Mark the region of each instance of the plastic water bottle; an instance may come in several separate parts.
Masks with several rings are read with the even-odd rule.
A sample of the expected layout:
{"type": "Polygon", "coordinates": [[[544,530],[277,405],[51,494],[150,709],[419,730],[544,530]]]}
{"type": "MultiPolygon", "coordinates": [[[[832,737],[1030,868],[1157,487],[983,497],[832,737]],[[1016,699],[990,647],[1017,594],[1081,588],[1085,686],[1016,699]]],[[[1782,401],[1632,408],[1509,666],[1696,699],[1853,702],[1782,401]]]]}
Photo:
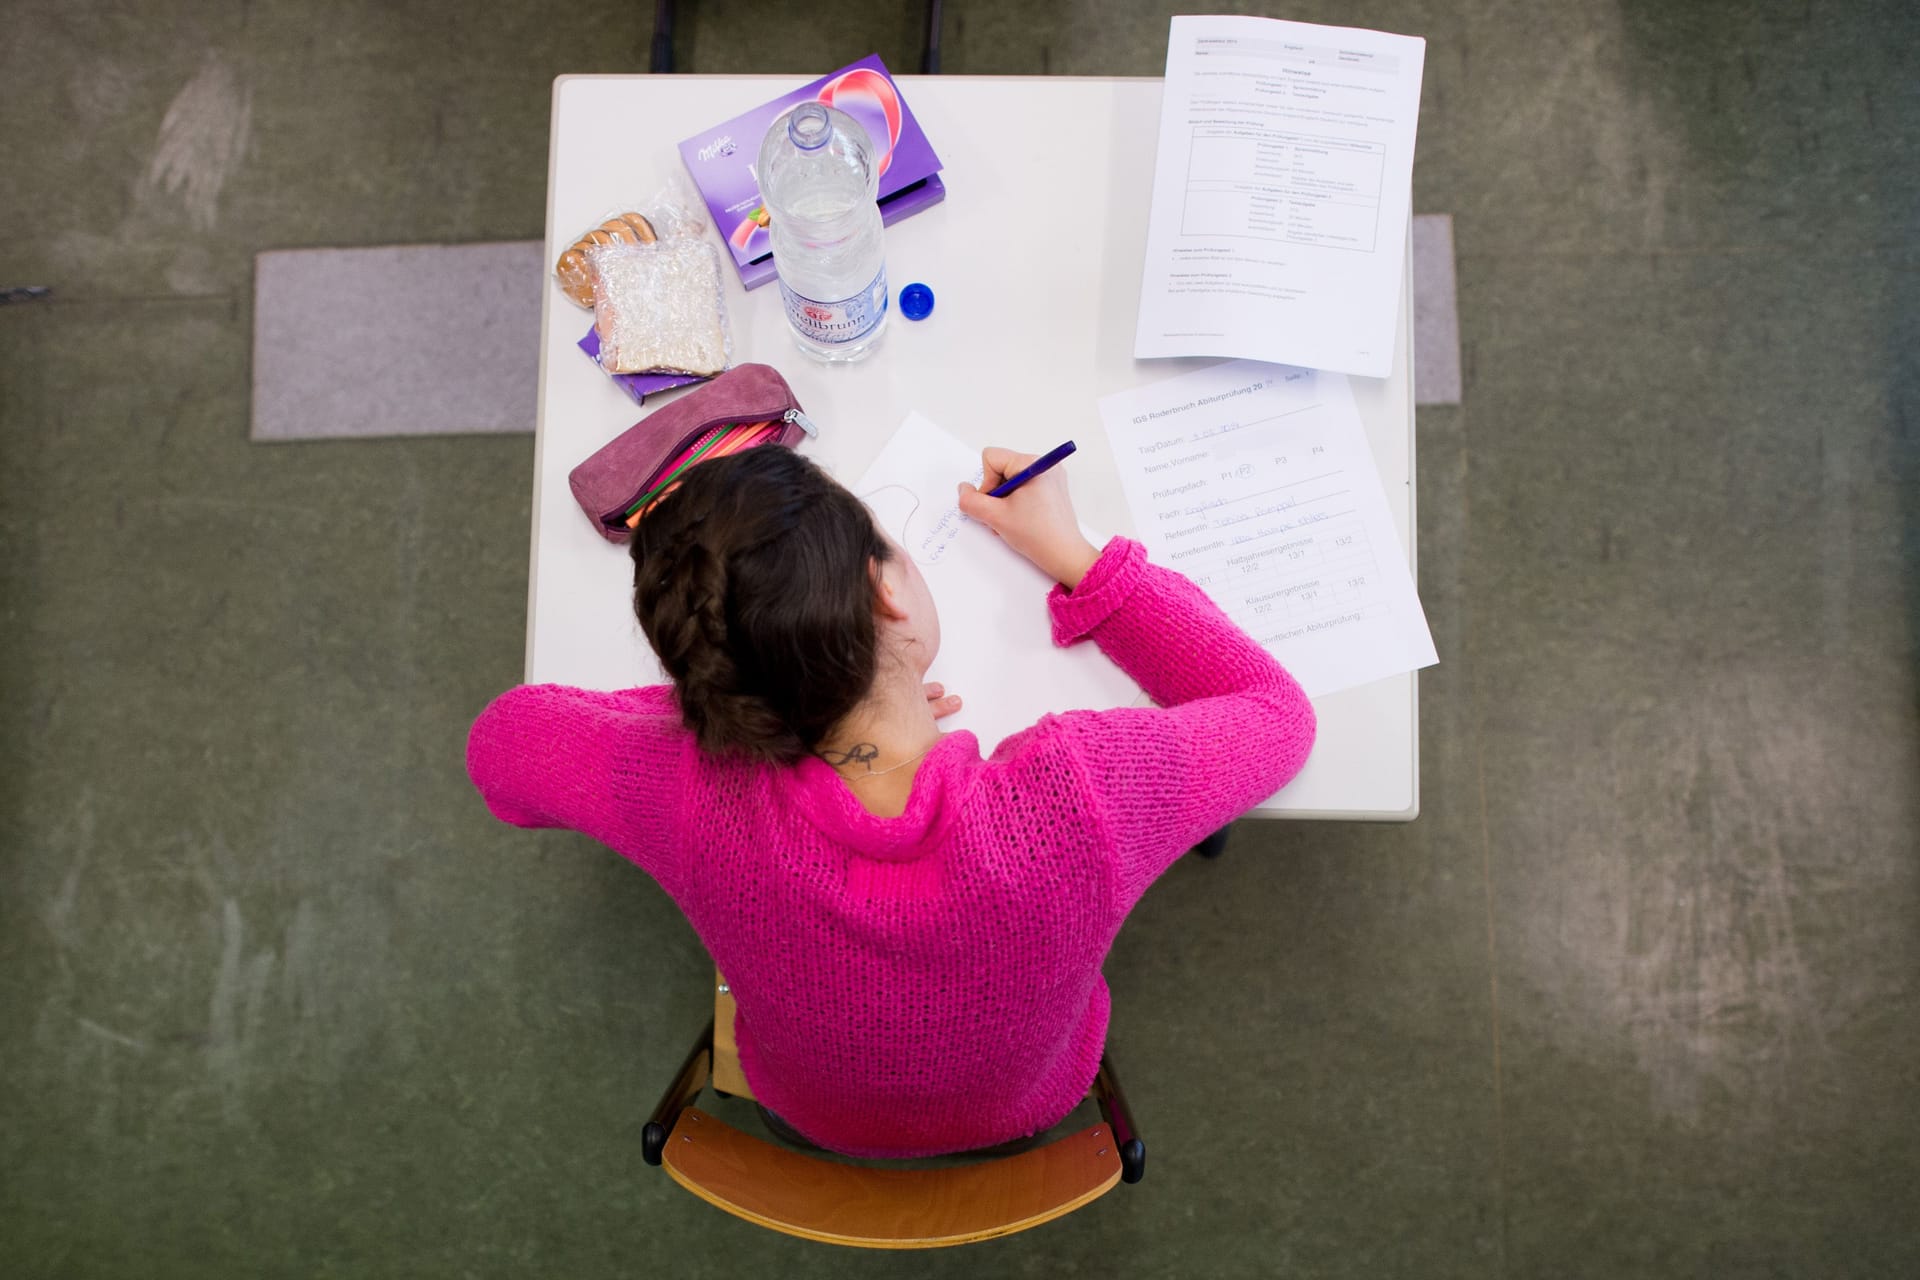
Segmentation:
{"type": "Polygon", "coordinates": [[[825,361],[857,361],[876,347],[889,316],[882,221],[875,199],[878,181],[877,154],[865,129],[845,112],[811,101],[775,122],[762,142],[757,170],[785,312],[799,347],[808,354],[825,361]]]}

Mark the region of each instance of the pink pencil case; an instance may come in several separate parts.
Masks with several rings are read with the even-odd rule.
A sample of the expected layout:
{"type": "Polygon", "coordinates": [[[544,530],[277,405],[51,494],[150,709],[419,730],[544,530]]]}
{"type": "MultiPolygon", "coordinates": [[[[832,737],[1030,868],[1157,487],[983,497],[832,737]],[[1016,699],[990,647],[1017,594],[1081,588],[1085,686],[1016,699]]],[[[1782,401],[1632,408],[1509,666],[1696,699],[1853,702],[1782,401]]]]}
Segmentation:
{"type": "Polygon", "coordinates": [[[642,419],[574,468],[568,482],[577,502],[604,539],[620,544],[632,537],[627,515],[663,469],[705,433],[733,423],[778,422],[784,424],[759,443],[793,446],[801,436],[817,436],[817,430],[806,416],[783,377],[769,365],[751,363],[739,365],[642,419]]]}

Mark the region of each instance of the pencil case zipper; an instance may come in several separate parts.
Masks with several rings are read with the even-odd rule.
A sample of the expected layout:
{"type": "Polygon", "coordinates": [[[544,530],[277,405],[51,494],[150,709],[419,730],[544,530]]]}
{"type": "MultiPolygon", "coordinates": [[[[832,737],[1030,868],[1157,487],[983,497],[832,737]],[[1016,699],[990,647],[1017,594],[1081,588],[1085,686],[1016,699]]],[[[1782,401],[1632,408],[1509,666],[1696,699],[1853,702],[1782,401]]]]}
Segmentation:
{"type": "MultiPolygon", "coordinates": [[[[707,433],[731,424],[782,421],[788,426],[798,426],[810,440],[818,437],[818,428],[798,407],[784,402],[776,411],[762,414],[750,411],[731,413],[704,421],[686,433],[666,451],[662,462],[639,488],[611,512],[602,512],[601,521],[608,529],[626,530],[629,509],[655,487],[667,467],[687,449],[707,433]]],[[[780,443],[785,439],[783,435],[761,443],[780,443]]]]}

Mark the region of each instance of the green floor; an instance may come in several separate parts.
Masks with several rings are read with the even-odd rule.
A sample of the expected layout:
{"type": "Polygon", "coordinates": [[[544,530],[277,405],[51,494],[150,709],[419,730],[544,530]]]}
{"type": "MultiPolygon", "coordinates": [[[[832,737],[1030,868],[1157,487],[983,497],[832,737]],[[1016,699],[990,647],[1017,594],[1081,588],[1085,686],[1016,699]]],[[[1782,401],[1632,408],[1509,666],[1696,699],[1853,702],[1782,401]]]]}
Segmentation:
{"type": "MultiPolygon", "coordinates": [[[[844,1253],[763,1233],[696,1202],[639,1159],[640,1123],[702,1014],[708,970],[692,933],[647,878],[580,837],[516,832],[489,821],[461,768],[465,725],[521,668],[532,446],[528,437],[249,446],[251,257],[263,248],[536,238],[543,230],[549,80],[559,72],[643,70],[651,6],[13,1],[0,47],[0,285],[54,284],[58,300],[0,309],[0,1276],[17,1277],[1041,1276],[1909,1277],[1920,1273],[1920,743],[1915,674],[1920,617],[1920,323],[1920,18],[1907,2],[1305,3],[1283,15],[1424,33],[1429,42],[1415,208],[1456,215],[1465,406],[1420,413],[1420,584],[1443,664],[1422,678],[1423,816],[1411,826],[1243,825],[1223,861],[1179,866],[1138,910],[1110,959],[1116,1052],[1153,1151],[1149,1177],[1044,1230],[972,1249],[915,1257],[844,1253]]],[[[948,1],[944,49],[949,73],[1156,74],[1166,14],[1147,6],[948,1]]],[[[808,24],[789,5],[685,2],[678,48],[685,71],[822,71],[876,49],[901,69],[918,61],[919,9],[874,2],[808,24]]]]}

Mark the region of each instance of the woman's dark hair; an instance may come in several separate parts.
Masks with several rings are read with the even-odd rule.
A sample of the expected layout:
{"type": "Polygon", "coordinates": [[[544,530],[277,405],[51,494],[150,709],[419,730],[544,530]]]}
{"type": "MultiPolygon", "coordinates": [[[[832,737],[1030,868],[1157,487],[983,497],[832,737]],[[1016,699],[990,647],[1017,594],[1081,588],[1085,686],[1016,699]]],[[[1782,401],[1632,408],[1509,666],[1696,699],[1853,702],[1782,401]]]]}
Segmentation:
{"type": "Polygon", "coordinates": [[[787,447],[763,446],[693,466],[677,489],[654,505],[639,523],[630,546],[635,566],[634,608],[642,629],[675,685],[684,721],[703,749],[791,764],[805,755],[868,694],[877,671],[878,643],[870,563],[885,563],[893,554],[865,506],[812,462],[787,447]]]}

